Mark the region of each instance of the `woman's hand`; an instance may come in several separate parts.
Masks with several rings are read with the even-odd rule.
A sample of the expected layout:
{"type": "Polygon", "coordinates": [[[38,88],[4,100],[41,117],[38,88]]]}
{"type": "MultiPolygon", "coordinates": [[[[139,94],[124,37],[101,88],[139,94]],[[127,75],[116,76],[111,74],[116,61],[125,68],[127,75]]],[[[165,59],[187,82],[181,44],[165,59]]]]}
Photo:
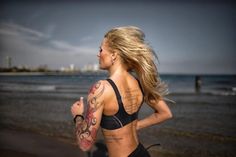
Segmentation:
{"type": "Polygon", "coordinates": [[[75,117],[77,115],[83,115],[84,111],[84,108],[83,97],[80,97],[80,100],[75,102],[71,107],[71,112],[73,117],[75,117]]]}

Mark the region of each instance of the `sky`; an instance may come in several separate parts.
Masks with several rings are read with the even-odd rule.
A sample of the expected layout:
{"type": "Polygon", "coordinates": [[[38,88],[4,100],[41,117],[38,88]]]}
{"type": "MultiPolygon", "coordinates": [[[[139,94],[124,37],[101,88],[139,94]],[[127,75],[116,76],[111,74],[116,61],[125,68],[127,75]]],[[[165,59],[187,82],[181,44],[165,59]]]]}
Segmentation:
{"type": "Polygon", "coordinates": [[[136,26],[142,29],[146,36],[146,41],[154,48],[159,60],[158,69],[160,73],[189,74],[236,74],[236,5],[232,1],[188,0],[175,1],[147,0],[104,0],[96,1],[91,0],[45,1],[28,0],[17,1],[10,0],[1,2],[0,11],[0,67],[7,67],[6,56],[12,57],[12,65],[17,66],[37,67],[42,65],[46,65],[52,69],[59,69],[62,67],[68,67],[73,63],[77,68],[81,68],[87,64],[97,64],[98,60],[97,55],[100,45],[105,33],[114,27],[131,25],[136,26]]]}

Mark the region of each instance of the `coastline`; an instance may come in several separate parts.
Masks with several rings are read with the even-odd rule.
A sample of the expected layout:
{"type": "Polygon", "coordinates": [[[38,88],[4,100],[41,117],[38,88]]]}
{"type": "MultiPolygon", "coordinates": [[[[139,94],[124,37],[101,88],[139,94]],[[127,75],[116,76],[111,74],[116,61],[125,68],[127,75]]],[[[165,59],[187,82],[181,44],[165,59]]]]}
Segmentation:
{"type": "Polygon", "coordinates": [[[36,76],[47,75],[45,76],[50,75],[60,75],[58,76],[63,75],[74,75],[82,73],[80,72],[0,72],[0,76],[36,76]]]}
{"type": "MultiPolygon", "coordinates": [[[[64,71],[66,72],[60,71],[52,71],[42,72],[38,71],[24,72],[0,72],[0,77],[2,74],[2,76],[6,75],[6,76],[23,75],[30,75],[28,76],[35,75],[68,75],[86,74],[107,74],[107,72],[102,70],[97,70],[99,71],[64,71]]],[[[173,73],[160,73],[160,76],[193,76],[235,76],[236,78],[236,74],[232,73],[227,73],[223,74],[219,73],[200,73],[202,74],[195,73],[178,73],[180,74],[173,73]]]]}
{"type": "Polygon", "coordinates": [[[95,74],[93,75],[101,74],[105,74],[107,73],[103,71],[99,71],[83,72],[79,71],[65,72],[53,71],[51,72],[0,72],[0,76],[42,76],[40,75],[45,76],[43,75],[47,76],[54,75],[52,76],[56,75],[55,76],[71,75],[75,75],[84,74],[84,75],[89,74],[95,74]]]}

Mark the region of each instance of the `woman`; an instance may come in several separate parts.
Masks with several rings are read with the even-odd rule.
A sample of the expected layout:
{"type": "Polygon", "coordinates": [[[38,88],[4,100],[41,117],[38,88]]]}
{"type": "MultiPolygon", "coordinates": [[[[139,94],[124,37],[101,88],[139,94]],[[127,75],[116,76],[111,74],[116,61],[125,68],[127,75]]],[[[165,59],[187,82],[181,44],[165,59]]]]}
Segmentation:
{"type": "Polygon", "coordinates": [[[160,123],[172,117],[172,114],[166,103],[162,100],[167,91],[165,85],[160,81],[156,67],[154,63],[155,56],[153,51],[148,44],[145,43],[144,38],[144,34],[139,28],[131,26],[115,28],[106,33],[102,42],[98,56],[100,69],[108,70],[109,78],[106,80],[101,80],[94,84],[89,92],[87,101],[88,109],[84,118],[84,107],[83,98],[73,104],[71,110],[76,126],[76,135],[77,143],[83,151],[88,151],[95,142],[97,131],[101,125],[102,130],[108,150],[109,157],[146,157],[150,156],[143,146],[139,142],[137,135],[137,131],[143,128],[160,123]],[[139,110],[143,102],[144,100],[155,112],[149,116],[141,120],[137,118],[139,110]]]}

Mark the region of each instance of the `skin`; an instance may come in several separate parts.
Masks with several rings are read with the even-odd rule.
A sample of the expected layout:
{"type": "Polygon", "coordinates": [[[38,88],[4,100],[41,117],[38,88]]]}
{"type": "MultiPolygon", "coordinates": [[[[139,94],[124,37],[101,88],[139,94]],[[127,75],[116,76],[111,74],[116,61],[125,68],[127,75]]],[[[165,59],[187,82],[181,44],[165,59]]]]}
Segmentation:
{"type": "MultiPolygon", "coordinates": [[[[90,90],[88,96],[88,102],[87,100],[88,109],[84,120],[79,117],[76,121],[76,136],[77,142],[80,148],[84,151],[90,150],[94,143],[96,139],[97,131],[99,128],[102,116],[102,114],[109,115],[114,115],[118,110],[118,105],[114,91],[110,84],[106,80],[101,80],[94,84],[90,90]]],[[[149,116],[143,119],[136,120],[121,128],[113,130],[109,130],[103,129],[102,130],[106,143],[108,149],[109,157],[126,157],[135,150],[139,142],[137,136],[137,131],[143,128],[158,124],[172,117],[172,113],[167,105],[163,100],[157,101],[153,100],[150,106],[155,112],[149,116]],[[121,150],[123,151],[116,151],[121,150]]],[[[109,78],[113,80],[117,86],[122,98],[122,102],[127,113],[131,114],[135,112],[140,108],[143,97],[141,90],[136,80],[133,76],[129,74],[127,67],[122,63],[119,55],[116,51],[111,53],[106,43],[106,39],[104,39],[101,45],[99,54],[97,55],[99,59],[99,63],[100,69],[108,70],[109,74],[109,78]]],[[[84,115],[84,105],[83,98],[73,104],[71,108],[71,113],[74,118],[77,114],[84,115]]]]}

